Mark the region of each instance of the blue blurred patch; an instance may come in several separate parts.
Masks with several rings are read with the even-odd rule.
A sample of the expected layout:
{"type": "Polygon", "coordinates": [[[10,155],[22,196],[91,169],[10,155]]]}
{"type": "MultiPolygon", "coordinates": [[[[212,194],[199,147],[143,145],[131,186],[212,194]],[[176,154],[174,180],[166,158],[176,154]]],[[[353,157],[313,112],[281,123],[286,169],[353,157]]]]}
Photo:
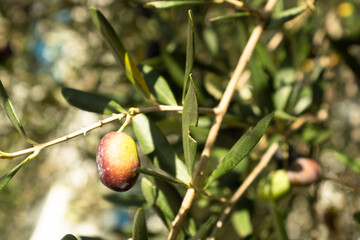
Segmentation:
{"type": "Polygon", "coordinates": [[[56,15],[56,20],[62,23],[69,23],[71,20],[71,12],[67,9],[63,9],[59,11],[58,11],[56,15]]]}

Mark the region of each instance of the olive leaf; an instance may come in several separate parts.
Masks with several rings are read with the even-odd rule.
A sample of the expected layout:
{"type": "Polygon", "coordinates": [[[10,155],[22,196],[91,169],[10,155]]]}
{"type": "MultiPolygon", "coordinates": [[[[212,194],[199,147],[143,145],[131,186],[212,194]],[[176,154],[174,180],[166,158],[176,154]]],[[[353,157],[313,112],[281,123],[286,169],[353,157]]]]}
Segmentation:
{"type": "Polygon", "coordinates": [[[135,240],[146,240],[148,239],[148,235],[146,226],[146,222],[145,213],[143,208],[139,208],[136,212],[134,218],[133,226],[132,231],[132,239],[135,240]]]}
{"type": "Polygon", "coordinates": [[[180,184],[187,186],[186,184],[179,180],[171,176],[160,173],[157,169],[145,168],[137,168],[136,167],[135,172],[144,174],[150,176],[154,177],[160,180],[171,183],[180,184]]]}
{"type": "Polygon", "coordinates": [[[187,42],[186,61],[185,72],[183,90],[183,103],[189,87],[190,77],[189,77],[192,70],[194,64],[195,52],[195,45],[194,34],[195,30],[194,29],[194,25],[193,16],[191,10],[189,10],[188,13],[188,29],[187,42]]]}
{"type": "Polygon", "coordinates": [[[134,60],[129,53],[125,48],[111,25],[108,21],[100,11],[94,7],[89,8],[92,20],[98,30],[112,51],[115,58],[121,65],[125,67],[125,71],[128,78],[131,82],[141,90],[148,99],[150,98],[150,93],[147,85],[143,77],[134,60]]]}
{"type": "Polygon", "coordinates": [[[190,128],[196,126],[198,122],[198,107],[197,98],[193,81],[190,75],[190,82],[188,90],[185,99],[182,118],[182,135],[184,155],[186,165],[190,176],[192,176],[195,163],[197,144],[196,140],[191,136],[190,128]]]}
{"type": "Polygon", "coordinates": [[[307,6],[305,5],[303,6],[296,7],[289,9],[285,10],[273,16],[272,17],[267,27],[269,29],[275,28],[281,26],[286,22],[293,19],[302,13],[307,9],[307,6]]]}
{"type": "Polygon", "coordinates": [[[10,120],[14,126],[20,134],[20,135],[24,137],[27,142],[35,146],[36,142],[27,137],[27,136],[23,127],[18,117],[7,93],[6,90],[3,85],[1,79],[0,81],[0,98],[1,104],[7,115],[10,120]]]}
{"type": "Polygon", "coordinates": [[[30,155],[26,158],[20,163],[6,174],[0,178],[0,192],[1,192],[15,175],[18,171],[20,169],[27,163],[32,159],[37,156],[39,152],[37,151],[30,155]]]}
{"type": "Polygon", "coordinates": [[[73,106],[86,111],[98,113],[103,114],[109,114],[122,112],[123,113],[127,111],[116,101],[106,97],[92,93],[86,92],[71,88],[62,88],[62,94],[68,103],[73,106]]]}
{"type": "Polygon", "coordinates": [[[226,155],[224,159],[220,163],[212,173],[207,181],[205,188],[207,188],[212,182],[226,173],[236,166],[240,161],[244,159],[248,154],[255,146],[264,134],[268,126],[274,115],[274,113],[270,113],[260,120],[256,126],[252,129],[247,130],[243,136],[236,142],[226,155]]]}
{"type": "Polygon", "coordinates": [[[146,7],[163,9],[168,8],[184,6],[194,5],[198,5],[208,3],[208,1],[204,0],[202,1],[155,1],[149,2],[145,4],[146,7]]]}
{"type": "Polygon", "coordinates": [[[132,119],[134,133],[140,146],[145,154],[153,161],[155,166],[158,167],[185,184],[188,184],[190,181],[190,177],[186,169],[184,162],[176,155],[168,141],[164,135],[154,122],[149,119],[145,114],[139,114],[132,119]]]}

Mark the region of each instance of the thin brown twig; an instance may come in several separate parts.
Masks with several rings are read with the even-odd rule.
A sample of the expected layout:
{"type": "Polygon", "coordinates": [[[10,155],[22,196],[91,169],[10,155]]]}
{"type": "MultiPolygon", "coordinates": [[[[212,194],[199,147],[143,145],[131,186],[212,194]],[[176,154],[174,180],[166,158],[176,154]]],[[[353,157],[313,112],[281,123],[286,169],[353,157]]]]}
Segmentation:
{"type": "Polygon", "coordinates": [[[8,157],[13,158],[31,153],[35,152],[37,150],[41,150],[48,147],[68,140],[77,137],[81,135],[85,135],[89,132],[104,125],[115,121],[120,120],[126,116],[126,114],[122,113],[120,114],[116,114],[90,125],[87,127],[66,135],[62,137],[55,139],[45,143],[39,144],[33,147],[22,150],[16,152],[10,153],[0,152],[1,157],[8,157]]]}
{"type": "MultiPolygon", "coordinates": [[[[249,61],[257,43],[261,35],[264,30],[270,15],[277,1],[278,0],[269,0],[264,9],[262,19],[255,27],[240,57],[232,77],[217,108],[215,110],[216,114],[214,122],[211,128],[198,164],[196,172],[194,176],[193,184],[196,188],[203,176],[206,165],[220,128],[222,122],[236,88],[236,86],[242,85],[245,83],[240,81],[240,77],[249,61]]],[[[184,219],[192,204],[194,198],[195,192],[194,188],[189,188],[186,193],[178,213],[171,225],[171,229],[167,240],[175,240],[177,237],[182,227],[184,219]]]]}
{"type": "MultiPolygon", "coordinates": [[[[119,114],[115,114],[109,117],[99,121],[86,127],[82,128],[79,130],[48,142],[36,145],[33,147],[11,153],[1,152],[0,150],[0,158],[8,159],[9,160],[16,157],[32,153],[36,151],[40,151],[43,149],[79,136],[84,135],[84,137],[87,133],[104,125],[115,121],[123,119],[128,113],[121,113],[119,114]]],[[[152,106],[143,108],[132,108],[129,110],[129,114],[134,115],[142,113],[156,112],[161,111],[173,111],[177,112],[182,111],[183,107],[181,106],[171,106],[160,105],[156,106],[152,106]]],[[[199,108],[199,112],[205,114],[214,114],[214,109],[208,108],[199,108]]]]}
{"type": "Polygon", "coordinates": [[[308,114],[306,115],[304,115],[295,120],[290,126],[289,128],[290,132],[296,131],[297,130],[302,127],[305,123],[312,122],[319,122],[319,121],[316,116],[315,116],[308,114]]]}
{"type": "Polygon", "coordinates": [[[215,195],[213,195],[205,191],[206,190],[196,188],[195,190],[201,194],[202,194],[209,198],[209,199],[217,201],[223,203],[227,204],[228,202],[227,198],[223,197],[219,197],[215,195]]]}
{"type": "Polygon", "coordinates": [[[215,240],[215,237],[217,233],[222,227],[224,223],[231,211],[236,202],[239,200],[246,190],[260,173],[262,170],[266,168],[270,161],[272,157],[275,153],[279,147],[278,141],[277,143],[273,143],[270,147],[265,153],[257,165],[253,170],[247,177],[241,185],[233,195],[228,203],[228,204],[222,212],[209,238],[209,240],[215,240]]]}
{"type": "MultiPolygon", "coordinates": [[[[235,0],[223,0],[223,2],[227,2],[227,3],[231,4],[237,8],[237,9],[242,10],[249,13],[249,14],[258,18],[258,19],[262,19],[262,16],[260,12],[256,10],[249,8],[243,1],[235,0]]],[[[219,3],[221,2],[220,0],[219,3]]]]}
{"type": "Polygon", "coordinates": [[[224,2],[227,2],[237,7],[238,8],[243,8],[244,7],[244,3],[240,1],[236,0],[224,0],[224,2]]]}

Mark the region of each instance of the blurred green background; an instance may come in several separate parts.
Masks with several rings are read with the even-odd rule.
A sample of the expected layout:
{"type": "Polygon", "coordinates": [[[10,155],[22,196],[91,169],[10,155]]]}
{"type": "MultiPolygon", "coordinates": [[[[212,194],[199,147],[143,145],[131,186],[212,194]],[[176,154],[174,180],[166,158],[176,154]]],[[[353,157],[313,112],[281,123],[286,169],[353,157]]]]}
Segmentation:
{"type": "MultiPolygon", "coordinates": [[[[41,143],[64,135],[95,122],[104,117],[72,108],[61,95],[61,87],[70,87],[109,96],[115,99],[126,108],[146,105],[142,96],[130,83],[96,30],[90,18],[88,7],[94,6],[100,9],[112,24],[127,49],[139,63],[146,61],[154,66],[168,81],[177,99],[181,98],[182,84],[176,71],[183,71],[185,60],[187,21],[187,7],[163,10],[146,9],[142,5],[147,1],[79,0],[54,1],[0,0],[0,77],[9,95],[29,137],[41,143]]],[[[325,122],[321,127],[325,132],[325,142],[311,135],[313,126],[303,129],[297,137],[304,138],[307,143],[314,141],[311,147],[312,155],[317,156],[327,177],[337,181],[324,181],[305,190],[300,188],[285,222],[290,239],[356,239],[360,238],[359,227],[353,216],[360,208],[358,184],[360,177],[326,152],[327,148],[334,149],[354,157],[360,157],[360,106],[359,93],[360,71],[360,1],[315,1],[316,9],[281,28],[267,31],[262,38],[262,44],[271,52],[277,52],[272,60],[276,70],[288,68],[291,73],[285,72],[285,79],[294,74],[294,79],[311,78],[318,73],[320,91],[313,90],[312,98],[305,104],[307,113],[312,113],[325,122]]],[[[23,168],[19,172],[0,195],[0,234],[2,239],[59,239],[67,233],[103,237],[107,239],[127,239],[135,209],[112,205],[102,197],[111,193],[98,182],[94,161],[99,138],[108,131],[119,128],[121,122],[107,125],[87,135],[47,149],[23,168]]],[[[240,19],[216,22],[208,21],[213,17],[236,12],[231,5],[208,5],[192,7],[196,25],[196,61],[193,78],[199,87],[199,106],[214,107],[221,96],[227,82],[215,79],[229,79],[254,20],[240,19]]],[[[29,147],[13,127],[2,110],[0,116],[0,149],[8,153],[29,147]]],[[[260,94],[248,86],[238,90],[235,97],[241,104],[230,105],[230,112],[235,115],[249,111],[251,116],[262,110],[239,108],[244,104],[250,103],[253,95],[260,94]]],[[[154,233],[167,234],[158,218],[150,214],[153,219],[147,223],[154,233]]],[[[18,163],[18,158],[10,161],[0,161],[1,176],[18,163]]],[[[309,146],[294,138],[299,152],[309,154],[309,146]]],[[[294,7],[303,1],[280,1],[280,6],[286,8],[294,7]]],[[[168,137],[177,143],[178,137],[170,129],[168,137]]],[[[292,113],[302,114],[304,110],[291,108],[292,113]]],[[[252,1],[252,6],[258,6],[264,1],[252,1]]],[[[251,73],[247,70],[242,77],[249,77],[251,73]]],[[[141,193],[137,185],[132,192],[141,193]]]]}

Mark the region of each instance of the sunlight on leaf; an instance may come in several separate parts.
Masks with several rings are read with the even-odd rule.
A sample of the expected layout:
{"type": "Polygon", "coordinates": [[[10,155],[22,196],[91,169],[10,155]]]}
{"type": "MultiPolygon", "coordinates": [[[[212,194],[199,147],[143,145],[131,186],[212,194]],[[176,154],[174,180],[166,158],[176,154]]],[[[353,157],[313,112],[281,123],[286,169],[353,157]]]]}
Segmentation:
{"type": "Polygon", "coordinates": [[[177,103],[174,95],[172,91],[165,78],[156,73],[154,69],[150,66],[148,65],[144,65],[139,67],[139,68],[143,75],[149,87],[150,91],[155,97],[157,99],[161,102],[168,105],[175,106],[177,105],[177,103]]]}
{"type": "Polygon", "coordinates": [[[125,67],[125,71],[127,76],[131,82],[141,90],[144,94],[146,98],[150,98],[150,93],[145,81],[134,60],[126,50],[123,45],[121,41],[118,37],[115,31],[111,25],[99,10],[93,7],[89,8],[91,16],[93,22],[112,51],[115,58],[121,66],[125,67]]]}
{"type": "Polygon", "coordinates": [[[286,22],[293,19],[302,13],[307,9],[307,6],[305,5],[297,7],[289,9],[288,9],[280,13],[273,16],[272,17],[267,27],[269,29],[279,27],[283,25],[286,22]]]}

